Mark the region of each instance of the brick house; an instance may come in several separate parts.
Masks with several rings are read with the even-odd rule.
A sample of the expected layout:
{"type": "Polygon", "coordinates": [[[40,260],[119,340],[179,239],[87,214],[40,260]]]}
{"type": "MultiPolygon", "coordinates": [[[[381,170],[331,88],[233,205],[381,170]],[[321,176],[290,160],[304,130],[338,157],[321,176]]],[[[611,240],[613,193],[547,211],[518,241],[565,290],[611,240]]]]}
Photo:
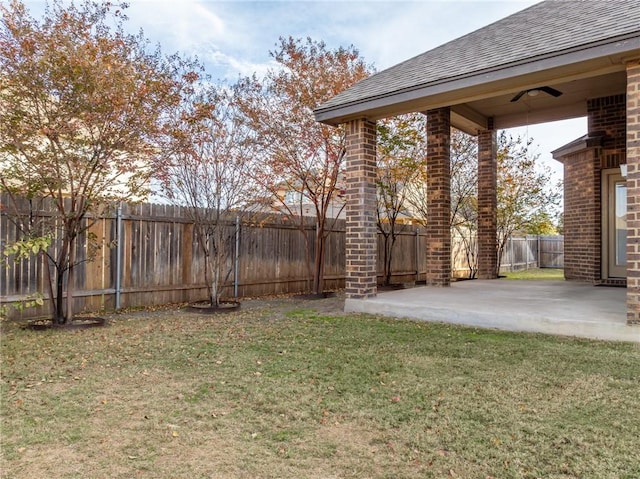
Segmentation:
{"type": "Polygon", "coordinates": [[[376,295],[376,235],[375,214],[376,120],[409,112],[422,112],[427,115],[427,158],[429,218],[427,256],[427,286],[449,286],[451,273],[449,142],[451,125],[478,138],[478,188],[479,278],[496,279],[496,130],[581,116],[588,118],[588,135],[555,151],[553,156],[565,165],[565,248],[566,279],[609,284],[627,282],[627,324],[640,324],[640,0],[596,1],[559,1],[547,0],[369,77],[319,106],[314,113],[319,122],[348,125],[347,154],[347,263],[346,298],[368,298],[376,295]]]}

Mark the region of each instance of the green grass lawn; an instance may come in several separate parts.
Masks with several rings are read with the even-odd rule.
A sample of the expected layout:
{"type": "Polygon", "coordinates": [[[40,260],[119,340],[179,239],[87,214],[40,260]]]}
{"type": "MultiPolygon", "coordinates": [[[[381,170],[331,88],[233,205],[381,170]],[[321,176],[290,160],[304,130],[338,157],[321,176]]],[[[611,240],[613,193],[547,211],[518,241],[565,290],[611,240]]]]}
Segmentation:
{"type": "Polygon", "coordinates": [[[532,269],[501,273],[506,279],[521,280],[564,280],[564,269],[542,268],[534,268],[532,269]]]}
{"type": "Polygon", "coordinates": [[[3,478],[565,478],[640,478],[640,347],[633,345],[490,331],[356,315],[326,314],[288,302],[286,308],[264,304],[224,316],[202,316],[174,310],[117,315],[107,328],[70,332],[28,332],[6,323],[2,332],[2,464],[3,478]]]}

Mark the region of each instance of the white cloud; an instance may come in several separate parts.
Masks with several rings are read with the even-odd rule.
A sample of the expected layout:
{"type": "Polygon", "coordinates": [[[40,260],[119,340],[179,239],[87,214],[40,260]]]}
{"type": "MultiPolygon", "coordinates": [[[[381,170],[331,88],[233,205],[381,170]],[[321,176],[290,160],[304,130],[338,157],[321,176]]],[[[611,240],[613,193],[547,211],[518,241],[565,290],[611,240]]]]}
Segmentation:
{"type": "MultiPolygon", "coordinates": [[[[214,78],[234,81],[238,77],[256,73],[261,77],[274,63],[268,52],[274,50],[279,36],[323,40],[330,49],[353,44],[368,63],[373,63],[378,70],[384,69],[534,4],[538,0],[504,1],[480,0],[433,0],[411,1],[382,0],[364,1],[229,1],[207,0],[130,0],[128,28],[135,32],[141,28],[153,43],[159,43],[165,53],[181,52],[192,56],[196,55],[203,61],[214,78]]],[[[528,131],[544,157],[557,169],[558,164],[552,161],[548,152],[586,133],[586,123],[583,118],[554,124],[531,126],[528,131]]],[[[44,0],[27,0],[27,4],[35,15],[42,13],[44,0]]]]}
{"type": "Polygon", "coordinates": [[[177,51],[189,53],[196,51],[204,44],[216,44],[224,37],[226,29],[225,23],[220,17],[210,10],[200,1],[192,0],[188,1],[162,0],[134,0],[125,12],[129,18],[128,27],[133,30],[142,28],[145,34],[152,42],[160,44],[166,53],[177,51]]]}
{"type": "MultiPolygon", "coordinates": [[[[150,16],[139,15],[144,21],[146,33],[152,25],[165,51],[172,51],[178,45],[190,53],[196,53],[208,66],[214,77],[235,80],[239,75],[264,74],[269,67],[275,66],[268,52],[274,49],[280,35],[325,41],[330,49],[354,44],[368,63],[374,63],[378,70],[386,68],[447,42],[534,4],[538,0],[506,1],[468,1],[449,0],[395,1],[391,0],[361,1],[243,1],[223,2],[212,0],[192,0],[173,3],[169,0],[149,0],[136,3],[153,4],[156,11],[150,16]],[[176,22],[182,26],[178,28],[170,26],[176,22]]],[[[586,133],[586,120],[575,119],[562,122],[524,127],[513,132],[532,137],[543,161],[551,166],[559,177],[563,166],[551,159],[550,151],[586,133]]]]}

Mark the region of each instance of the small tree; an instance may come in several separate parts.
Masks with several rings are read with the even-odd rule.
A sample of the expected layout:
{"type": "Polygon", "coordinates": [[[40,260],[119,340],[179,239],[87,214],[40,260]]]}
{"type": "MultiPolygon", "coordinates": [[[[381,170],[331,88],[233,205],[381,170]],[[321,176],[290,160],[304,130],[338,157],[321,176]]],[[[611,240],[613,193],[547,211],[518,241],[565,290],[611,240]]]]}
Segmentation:
{"type": "Polygon", "coordinates": [[[325,244],[333,222],[344,204],[340,196],[340,183],[344,166],[346,131],[344,127],[334,127],[317,123],[313,115],[313,108],[369,75],[369,69],[354,47],[329,50],[323,42],[315,42],[308,38],[306,42],[289,38],[281,38],[277,51],[270,53],[280,67],[269,71],[262,83],[255,78],[246,80],[252,93],[244,103],[244,109],[260,150],[260,161],[254,176],[276,209],[287,216],[300,230],[304,236],[309,271],[313,282],[312,291],[319,294],[323,292],[325,244]],[[311,267],[311,244],[305,232],[307,221],[301,211],[304,204],[309,204],[316,219],[313,266],[311,267]],[[333,207],[333,215],[328,216],[333,207]]]}
{"type": "MultiPolygon", "coordinates": [[[[452,127],[450,144],[451,204],[450,224],[451,234],[462,240],[465,257],[469,270],[469,277],[474,278],[477,272],[477,142],[475,138],[452,127]]],[[[425,227],[428,220],[427,197],[427,179],[425,164],[417,166],[412,185],[407,194],[406,201],[414,216],[425,227]]]]}
{"type": "Polygon", "coordinates": [[[456,129],[452,129],[451,146],[451,160],[450,164],[451,178],[451,210],[450,223],[452,234],[459,238],[462,243],[462,248],[469,271],[468,278],[476,277],[478,267],[477,262],[477,144],[476,138],[456,129]]]}
{"type": "Polygon", "coordinates": [[[500,271],[502,255],[508,240],[515,232],[523,232],[528,229],[533,230],[540,228],[547,222],[551,211],[559,204],[562,189],[560,185],[551,185],[551,171],[549,167],[543,167],[537,161],[540,155],[532,155],[529,150],[532,140],[527,141],[520,137],[515,138],[502,131],[498,139],[498,170],[497,193],[498,208],[497,215],[498,250],[498,260],[497,271],[500,271]]]}
{"type": "Polygon", "coordinates": [[[534,215],[528,225],[526,225],[524,231],[527,235],[546,236],[561,234],[558,231],[558,224],[561,219],[559,215],[545,209],[540,211],[534,215]]]}
{"type": "Polygon", "coordinates": [[[386,287],[391,283],[393,252],[396,241],[404,226],[399,220],[402,214],[408,217],[409,213],[407,209],[407,196],[411,195],[412,185],[420,173],[424,158],[425,133],[426,129],[425,125],[426,117],[420,114],[410,114],[391,118],[379,122],[377,128],[378,137],[377,152],[377,226],[384,239],[383,250],[383,283],[386,287]]]}
{"type": "MultiPolygon", "coordinates": [[[[552,176],[550,169],[539,164],[537,155],[531,155],[529,150],[532,140],[527,142],[521,138],[513,138],[502,131],[498,138],[498,149],[497,194],[498,272],[502,255],[508,240],[515,232],[538,231],[548,231],[548,225],[554,209],[559,204],[562,188],[558,185],[550,185],[552,176]]],[[[477,273],[477,142],[475,138],[452,128],[450,172],[451,170],[451,230],[462,240],[471,278],[477,273]]],[[[423,171],[406,199],[421,222],[425,225],[428,218],[426,203],[426,172],[423,171]]]]}
{"type": "MultiPolygon", "coordinates": [[[[106,204],[145,197],[157,150],[156,140],[163,114],[176,98],[177,83],[168,64],[157,51],[149,53],[142,32],[136,36],[123,33],[125,5],[86,1],[78,6],[57,0],[48,6],[41,21],[31,18],[22,2],[14,0],[7,6],[0,5],[0,172],[3,190],[15,198],[21,196],[50,198],[53,209],[51,220],[40,225],[17,219],[24,238],[51,237],[52,246],[40,250],[46,256],[45,265],[52,320],[56,323],[65,323],[73,318],[74,271],[78,263],[77,250],[80,237],[93,244],[99,239],[87,234],[92,222],[106,204]]],[[[85,260],[92,260],[90,249],[85,260]]]]}
{"type": "Polygon", "coordinates": [[[186,206],[193,222],[197,239],[205,260],[205,277],[211,306],[219,307],[224,284],[232,272],[231,256],[235,235],[230,227],[232,220],[246,213],[253,200],[256,190],[251,180],[253,144],[241,119],[238,101],[243,92],[241,84],[227,88],[223,85],[208,84],[208,78],[192,78],[197,81],[186,91],[180,106],[173,116],[174,120],[167,130],[169,140],[168,157],[163,173],[162,188],[165,195],[176,204],[186,206]]]}

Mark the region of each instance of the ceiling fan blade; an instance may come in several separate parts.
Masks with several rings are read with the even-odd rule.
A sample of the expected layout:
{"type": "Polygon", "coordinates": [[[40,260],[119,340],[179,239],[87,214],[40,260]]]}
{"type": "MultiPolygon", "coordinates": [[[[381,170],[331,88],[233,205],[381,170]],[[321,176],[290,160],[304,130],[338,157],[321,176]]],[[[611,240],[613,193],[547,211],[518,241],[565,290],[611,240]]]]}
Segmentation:
{"type": "Polygon", "coordinates": [[[551,87],[547,86],[544,86],[539,88],[539,90],[543,91],[548,94],[554,97],[558,97],[562,95],[563,93],[551,87]]]}
{"type": "Polygon", "coordinates": [[[509,101],[514,102],[515,102],[519,100],[521,97],[527,93],[527,90],[523,90],[518,93],[509,101]]]}

